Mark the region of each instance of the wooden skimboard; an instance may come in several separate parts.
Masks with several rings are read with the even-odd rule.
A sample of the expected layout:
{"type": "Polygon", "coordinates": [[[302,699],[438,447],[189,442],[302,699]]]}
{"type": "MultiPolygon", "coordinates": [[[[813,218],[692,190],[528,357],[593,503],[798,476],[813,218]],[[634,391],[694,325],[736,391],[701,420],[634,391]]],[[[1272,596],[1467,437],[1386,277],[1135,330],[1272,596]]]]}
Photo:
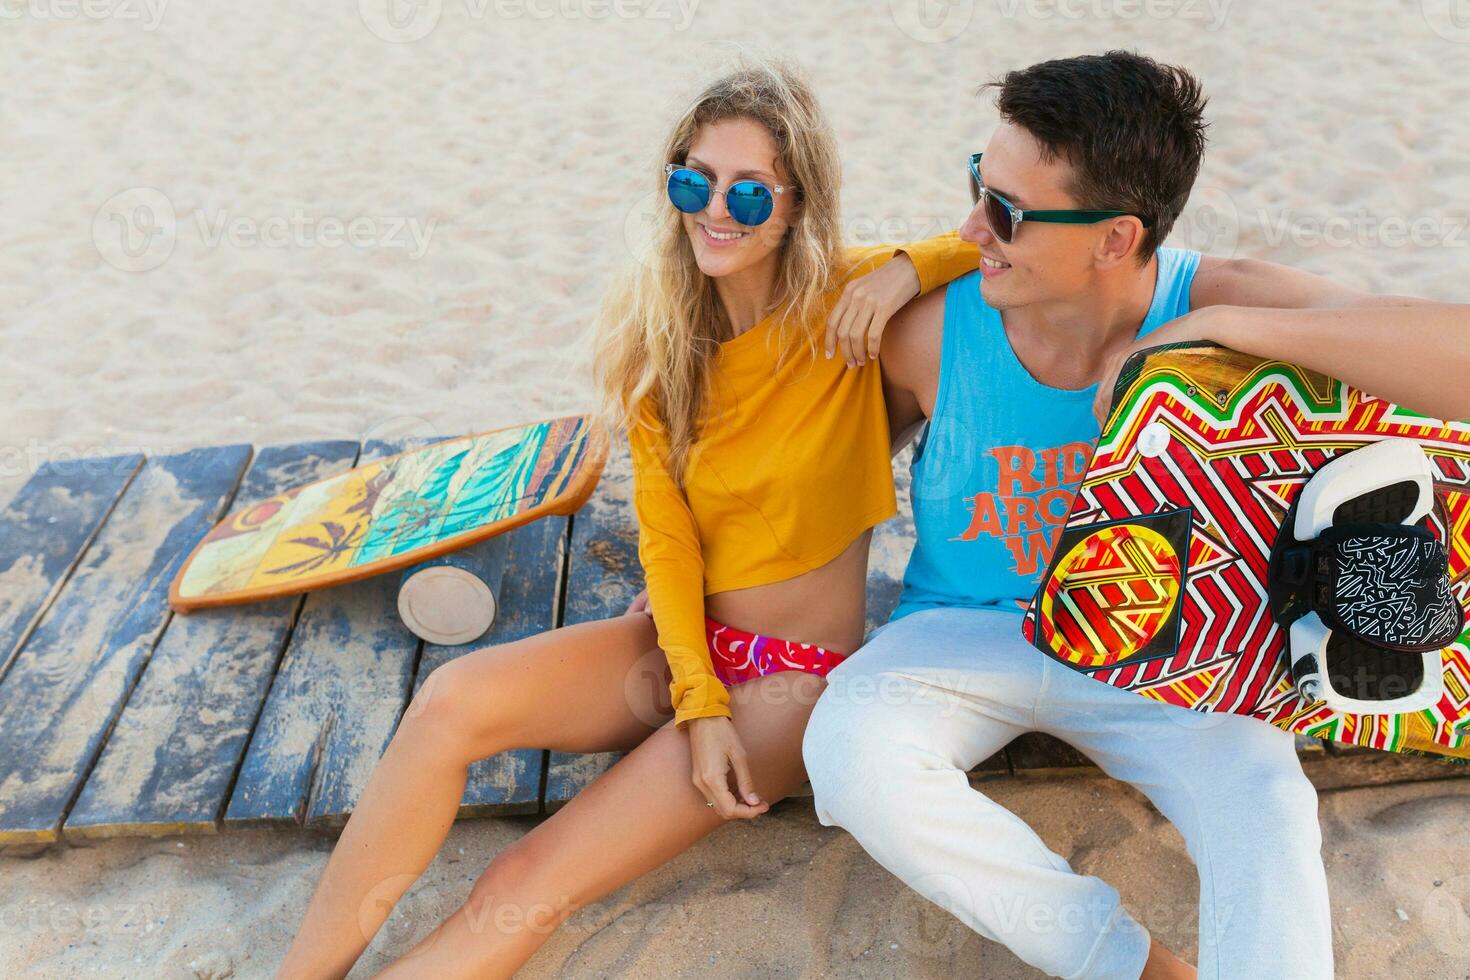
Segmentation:
{"type": "Polygon", "coordinates": [[[1273,620],[1268,601],[1268,566],[1273,544],[1295,498],[1315,471],[1340,455],[1390,437],[1416,441],[1430,461],[1438,506],[1428,523],[1448,552],[1451,592],[1463,610],[1470,604],[1470,424],[1425,418],[1321,375],[1283,362],[1263,360],[1210,344],[1178,344],[1140,351],[1121,370],[1107,424],[1025,618],[1023,633],[1042,652],[1105,683],[1193,711],[1247,714],[1289,731],[1348,744],[1470,761],[1470,630],[1441,651],[1443,693],[1435,706],[1407,714],[1349,715],[1298,695],[1285,654],[1288,636],[1273,620]]]}
{"type": "Polygon", "coordinates": [[[548,515],[568,515],[580,508],[595,488],[607,458],[609,442],[605,429],[589,417],[572,415],[448,440],[376,461],[339,475],[300,487],[245,508],[216,526],[197,545],[171,584],[168,601],[176,612],[246,603],[339,585],[398,569],[463,548],[548,515]]]}

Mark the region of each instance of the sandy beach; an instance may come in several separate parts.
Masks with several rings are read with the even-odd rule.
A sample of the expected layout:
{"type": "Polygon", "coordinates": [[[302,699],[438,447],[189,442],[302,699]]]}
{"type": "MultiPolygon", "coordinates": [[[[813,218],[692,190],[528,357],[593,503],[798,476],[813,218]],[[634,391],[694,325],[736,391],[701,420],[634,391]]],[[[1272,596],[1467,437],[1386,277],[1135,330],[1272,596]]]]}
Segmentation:
{"type": "MultiPolygon", "coordinates": [[[[1470,250],[1470,22],[1453,0],[1312,0],[1286,6],[1257,0],[906,0],[766,5],[722,0],[356,0],[337,3],[0,0],[0,345],[0,500],[7,500],[45,460],[135,451],[158,455],[200,445],[467,433],[593,408],[584,329],[658,202],[648,175],[674,109],[738,49],[789,55],[805,67],[837,130],[844,158],[843,225],[852,243],[921,239],[956,226],[968,211],[965,156],[984,145],[996,115],[975,87],[1004,71],[1046,58],[1127,47],[1195,70],[1210,94],[1211,146],[1190,207],[1169,242],[1216,254],[1273,259],[1379,291],[1465,301],[1470,250]]],[[[905,889],[841,831],[818,825],[809,799],[793,798],[754,823],[727,826],[667,866],[575,915],[520,975],[528,977],[1034,977],[1036,972],[905,889]]],[[[0,977],[268,977],[284,952],[333,842],[312,832],[252,831],[208,837],[104,841],[0,858],[0,977]]],[[[1470,977],[1470,779],[1325,792],[1320,799],[1340,977],[1470,977]]],[[[1099,777],[989,780],[982,789],[1022,816],[1077,869],[1104,877],[1160,939],[1194,956],[1197,877],[1179,835],[1135,790],[1099,777]]],[[[538,818],[463,820],[351,975],[370,977],[458,905],[482,868],[538,818]]]]}

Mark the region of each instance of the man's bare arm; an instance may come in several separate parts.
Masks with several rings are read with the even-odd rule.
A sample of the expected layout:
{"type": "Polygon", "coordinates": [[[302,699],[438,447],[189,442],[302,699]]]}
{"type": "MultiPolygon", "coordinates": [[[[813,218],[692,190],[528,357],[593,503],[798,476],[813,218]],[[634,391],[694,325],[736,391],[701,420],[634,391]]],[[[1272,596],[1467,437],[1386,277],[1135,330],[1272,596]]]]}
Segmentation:
{"type": "Polygon", "coordinates": [[[1226,259],[1210,256],[1202,256],[1191,290],[1191,308],[1219,305],[1284,309],[1322,309],[1327,308],[1428,306],[1441,305],[1429,300],[1409,296],[1376,294],[1312,273],[1267,261],[1251,259],[1226,259]]]}
{"type": "Polygon", "coordinates": [[[1412,410],[1443,419],[1470,419],[1470,388],[1463,380],[1470,372],[1470,305],[1441,303],[1415,297],[1374,294],[1309,273],[1258,260],[1202,259],[1190,297],[1196,310],[1148,339],[1154,344],[1187,339],[1207,339],[1258,357],[1280,359],[1316,370],[1412,410]]]}
{"type": "Polygon", "coordinates": [[[891,437],[891,453],[895,455],[913,438],[917,430],[932,412],[938,380],[942,340],[945,289],[938,289],[909,303],[890,319],[882,338],[879,358],[891,437]]]}

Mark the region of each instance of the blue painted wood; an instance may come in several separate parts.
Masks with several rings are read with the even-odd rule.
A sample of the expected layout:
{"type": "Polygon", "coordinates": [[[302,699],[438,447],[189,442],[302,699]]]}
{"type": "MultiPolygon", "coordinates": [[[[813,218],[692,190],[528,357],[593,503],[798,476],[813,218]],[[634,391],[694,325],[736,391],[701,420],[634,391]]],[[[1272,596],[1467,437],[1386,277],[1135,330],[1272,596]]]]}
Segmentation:
{"type": "MultiPolygon", "coordinates": [[[[29,614],[36,624],[0,689],[0,844],[54,840],[68,801],[100,751],[101,757],[66,825],[66,834],[108,833],[105,822],[87,822],[113,773],[129,771],[122,758],[141,759],[133,739],[143,726],[131,715],[171,694],[181,701],[166,743],[137,796],[141,809],[184,787],[193,745],[203,783],[217,779],[216,738],[242,737],[212,723],[213,712],[248,716],[260,701],[247,676],[201,695],[196,685],[202,672],[229,671],[260,650],[228,639],[246,627],[231,619],[251,614],[240,606],[167,621],[166,586],[195,542],[214,523],[248,458],[249,447],[231,445],[150,461],[136,475],[110,516],[95,509],[107,500],[107,478],[127,483],[127,457],[84,460],[71,472],[105,476],[89,489],[46,490],[43,467],[0,518],[0,553],[14,565],[35,556],[46,569],[92,516],[105,522],[88,543],[82,534],[82,557],[54,600],[29,614]],[[185,649],[205,654],[209,665],[191,673],[180,667],[185,649]],[[217,619],[223,639],[205,639],[207,616],[217,619]]],[[[273,721],[257,726],[254,742],[279,770],[255,776],[268,798],[296,777],[295,814],[306,815],[315,785],[326,823],[346,815],[331,812],[333,791],[344,796],[376,760],[407,696],[410,676],[426,676],[434,661],[384,656],[383,632],[361,628],[392,605],[383,594],[339,598],[309,617],[296,669],[283,662],[271,692],[290,706],[314,705],[321,713],[281,711],[273,721]],[[335,641],[355,655],[325,661],[313,657],[335,641]],[[367,724],[338,724],[337,719],[366,705],[367,724]],[[293,739],[304,748],[294,754],[280,749],[293,739]],[[387,685],[374,685],[376,671],[391,675],[387,685]]],[[[500,643],[558,624],[618,615],[642,585],[624,458],[615,462],[592,504],[573,519],[573,543],[553,581],[575,578],[564,612],[547,612],[545,581],[554,547],[566,547],[564,519],[540,522],[518,530],[500,588],[506,608],[525,610],[496,625],[500,643]]],[[[1470,774],[1470,768],[1372,752],[1359,754],[1298,741],[1315,783],[1333,788],[1470,774]]],[[[875,532],[868,626],[885,621],[912,540],[906,516],[875,532]]],[[[545,773],[549,810],[560,805],[618,757],[554,755],[555,771],[545,773]]],[[[534,764],[515,772],[513,792],[488,775],[484,794],[468,786],[463,812],[510,812],[508,806],[527,806],[525,788],[535,783],[534,764]]],[[[1083,765],[1065,745],[1034,739],[1013,744],[1018,770],[1035,774],[1083,765]]],[[[0,575],[0,627],[21,634],[37,587],[0,575]]],[[[126,832],[164,833],[205,827],[196,813],[182,820],[138,812],[126,832]]],[[[901,512],[908,513],[906,456],[899,456],[901,512]]],[[[978,775],[1008,772],[1004,755],[975,769],[978,775]]],[[[287,487],[315,478],[304,471],[279,479],[287,487]]],[[[270,494],[247,482],[237,499],[270,494]]],[[[399,451],[398,445],[374,444],[377,457],[399,451]]],[[[264,451],[249,480],[268,473],[264,451]]]]}
{"type": "MultiPolygon", "coordinates": [[[[308,594],[260,716],[222,823],[226,826],[252,826],[300,823],[323,828],[344,825],[391,737],[410,695],[421,641],[403,626],[396,609],[397,575],[380,575],[308,594]]],[[[388,442],[373,440],[363,446],[358,466],[440,440],[431,438],[388,442]]]]}
{"type": "MultiPolygon", "coordinates": [[[[547,517],[486,542],[499,544],[499,560],[484,565],[488,583],[497,597],[500,611],[486,636],[476,643],[452,646],[424,643],[415,686],[415,694],[433,669],[456,658],[493,645],[508,643],[554,628],[568,528],[567,517],[547,517]]],[[[538,812],[547,753],[542,749],[523,748],[504,752],[471,764],[458,817],[538,812]]]]}
{"type": "Polygon", "coordinates": [[[149,460],[129,485],[63,591],[37,625],[21,656],[0,685],[0,844],[57,840],[63,819],[168,620],[167,587],[193,544],[214,524],[238,484],[250,457],[251,446],[239,445],[195,450],[149,460]]]}
{"type": "Polygon", "coordinates": [[[906,449],[899,455],[895,469],[895,483],[898,500],[898,514],[875,527],[870,546],[866,598],[865,633],[869,633],[887,622],[901,595],[903,574],[914,541],[914,529],[910,499],[910,476],[908,462],[912,451],[906,449]]]}
{"type": "MultiPolygon", "coordinates": [[[[214,832],[303,597],[292,596],[243,606],[201,610],[172,618],[120,717],[62,830],[67,838],[214,832]]],[[[354,466],[359,446],[354,440],[272,446],[260,450],[229,510],[234,514],[289,489],[342,472],[354,466]]],[[[186,543],[186,554],[198,542],[186,543]]]]}
{"type": "Polygon", "coordinates": [[[42,613],[59,592],[89,543],[144,460],[138,453],[108,457],[43,463],[0,514],[0,680],[4,677],[42,613]]]}
{"type": "MultiPolygon", "coordinates": [[[[621,615],[645,584],[637,553],[638,528],[631,503],[632,493],[631,464],[625,444],[613,450],[596,491],[582,509],[572,516],[567,566],[566,604],[562,625],[571,625],[621,615]]],[[[624,755],[618,752],[585,754],[549,752],[543,806],[549,812],[559,808],[624,755]]]]}

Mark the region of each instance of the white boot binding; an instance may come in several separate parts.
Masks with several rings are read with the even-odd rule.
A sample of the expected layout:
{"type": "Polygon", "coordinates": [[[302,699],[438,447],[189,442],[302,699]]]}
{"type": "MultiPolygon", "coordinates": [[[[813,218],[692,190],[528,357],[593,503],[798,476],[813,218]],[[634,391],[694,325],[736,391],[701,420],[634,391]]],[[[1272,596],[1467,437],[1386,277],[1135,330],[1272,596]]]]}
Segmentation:
{"type": "Polygon", "coordinates": [[[1273,548],[1268,578],[1273,617],[1288,632],[1287,661],[1301,698],[1309,702],[1324,701],[1331,709],[1352,714],[1403,714],[1434,706],[1442,694],[1441,650],[1464,630],[1464,612],[1451,595],[1447,552],[1428,526],[1428,516],[1436,505],[1431,464],[1417,443],[1406,439],[1386,439],[1340,455],[1314,474],[1293,503],[1273,548]]]}

